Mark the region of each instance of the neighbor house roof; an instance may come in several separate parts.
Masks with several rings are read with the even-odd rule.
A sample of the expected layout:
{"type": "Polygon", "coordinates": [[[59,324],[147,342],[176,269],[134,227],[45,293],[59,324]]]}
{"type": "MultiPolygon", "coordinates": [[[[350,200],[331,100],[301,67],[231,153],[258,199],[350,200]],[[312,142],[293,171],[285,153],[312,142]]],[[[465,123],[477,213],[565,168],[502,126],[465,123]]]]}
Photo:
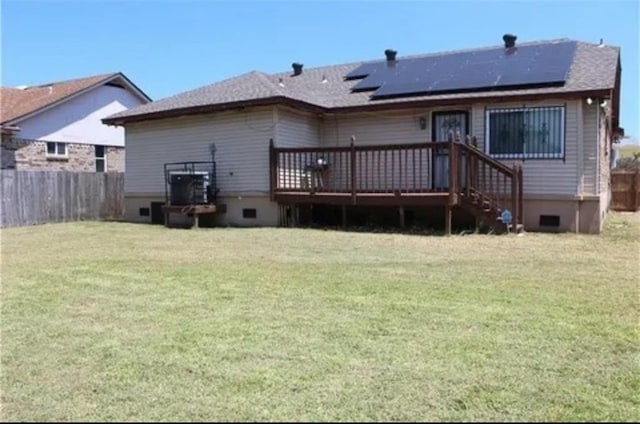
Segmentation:
{"type": "MultiPolygon", "coordinates": [[[[329,112],[381,108],[393,108],[432,104],[439,102],[486,101],[508,97],[549,97],[566,95],[570,93],[597,94],[609,93],[615,85],[617,68],[619,63],[619,48],[581,42],[577,42],[574,56],[564,85],[531,88],[487,90],[462,93],[445,93],[373,100],[370,92],[353,92],[352,88],[360,80],[348,80],[344,77],[366,61],[306,69],[299,75],[288,72],[269,74],[255,71],[120,112],[104,119],[105,123],[114,124],[213,111],[243,106],[269,104],[288,104],[329,112]]],[[[519,44],[518,46],[557,43],[571,40],[564,39],[519,44]]],[[[447,55],[458,51],[416,56],[411,58],[447,55]]],[[[493,49],[502,46],[492,46],[484,49],[493,49]]],[[[473,49],[465,51],[478,51],[483,49],[473,49]]],[[[407,59],[399,56],[399,60],[407,59]]]]}
{"type": "Polygon", "coordinates": [[[133,92],[147,101],[152,100],[121,73],[109,73],[84,78],[41,84],[37,86],[13,88],[5,87],[0,87],[0,125],[11,125],[74,97],[101,85],[118,81],[132,89],[133,92]]]}

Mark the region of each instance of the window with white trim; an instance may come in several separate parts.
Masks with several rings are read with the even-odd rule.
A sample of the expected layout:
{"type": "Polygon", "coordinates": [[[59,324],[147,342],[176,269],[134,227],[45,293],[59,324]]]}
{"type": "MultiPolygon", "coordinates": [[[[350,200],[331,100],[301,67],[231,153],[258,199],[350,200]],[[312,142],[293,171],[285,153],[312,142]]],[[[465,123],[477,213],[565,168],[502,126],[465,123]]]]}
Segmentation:
{"type": "Polygon", "coordinates": [[[554,106],[552,107],[529,107],[498,109],[487,109],[486,114],[486,137],[485,144],[487,153],[496,158],[536,158],[540,159],[551,158],[564,158],[565,138],[565,106],[554,106]]]}
{"type": "Polygon", "coordinates": [[[47,150],[46,151],[46,155],[49,157],[61,157],[65,158],[69,156],[68,155],[67,143],[57,142],[47,142],[46,145],[47,150]]]}
{"type": "Polygon", "coordinates": [[[95,148],[95,158],[96,172],[102,173],[106,171],[106,161],[105,146],[96,145],[95,148]]]}

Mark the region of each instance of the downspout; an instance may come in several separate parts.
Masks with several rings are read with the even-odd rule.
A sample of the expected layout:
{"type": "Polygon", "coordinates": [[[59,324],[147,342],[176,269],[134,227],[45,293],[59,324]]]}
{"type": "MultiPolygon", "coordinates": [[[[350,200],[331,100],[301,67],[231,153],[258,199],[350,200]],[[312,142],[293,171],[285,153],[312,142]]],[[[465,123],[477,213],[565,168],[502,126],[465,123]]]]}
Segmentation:
{"type": "Polygon", "coordinates": [[[576,171],[577,175],[576,194],[577,200],[575,208],[576,233],[580,233],[580,211],[583,198],[584,180],[584,122],[583,99],[578,99],[577,104],[577,167],[576,171]]]}
{"type": "Polygon", "coordinates": [[[597,194],[600,195],[600,181],[601,177],[600,162],[601,158],[600,157],[600,152],[601,148],[600,143],[600,130],[601,122],[599,100],[597,100],[596,111],[596,147],[597,145],[596,154],[596,176],[595,189],[597,194]]]}

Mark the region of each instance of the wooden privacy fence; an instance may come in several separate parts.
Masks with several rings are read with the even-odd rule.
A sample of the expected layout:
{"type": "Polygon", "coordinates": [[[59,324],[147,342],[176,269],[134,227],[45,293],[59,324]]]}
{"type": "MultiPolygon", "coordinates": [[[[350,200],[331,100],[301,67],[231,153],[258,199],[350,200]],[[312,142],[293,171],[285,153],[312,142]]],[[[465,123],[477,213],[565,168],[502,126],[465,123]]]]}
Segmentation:
{"type": "Polygon", "coordinates": [[[613,171],[611,175],[612,193],[612,200],[611,209],[618,211],[637,211],[640,207],[640,169],[636,169],[635,171],[613,171]]]}
{"type": "Polygon", "coordinates": [[[83,220],[120,219],[124,217],[124,173],[86,173],[0,170],[0,227],[11,227],[44,223],[83,220]]]}

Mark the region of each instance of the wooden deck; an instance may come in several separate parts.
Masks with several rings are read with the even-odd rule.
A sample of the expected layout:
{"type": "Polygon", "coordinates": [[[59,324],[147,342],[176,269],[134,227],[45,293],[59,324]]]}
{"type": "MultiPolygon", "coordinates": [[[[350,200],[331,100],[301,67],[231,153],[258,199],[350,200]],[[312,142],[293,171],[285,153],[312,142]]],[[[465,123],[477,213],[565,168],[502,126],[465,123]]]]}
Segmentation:
{"type": "Polygon", "coordinates": [[[454,141],[405,144],[356,146],[352,143],[347,147],[291,148],[277,148],[270,142],[270,183],[272,200],[285,205],[321,204],[336,205],[391,206],[397,207],[414,206],[445,206],[447,231],[451,228],[451,207],[458,206],[469,209],[477,218],[495,222],[506,210],[512,218],[511,224],[523,224],[522,169],[515,165],[511,168],[496,160],[474,147],[468,137],[466,142],[454,141]]]}
{"type": "Polygon", "coordinates": [[[282,204],[302,204],[306,203],[317,204],[350,205],[377,206],[443,206],[448,204],[450,197],[449,193],[445,192],[417,193],[356,193],[355,196],[350,193],[328,192],[290,192],[280,191],[275,194],[275,201],[282,204]]]}

